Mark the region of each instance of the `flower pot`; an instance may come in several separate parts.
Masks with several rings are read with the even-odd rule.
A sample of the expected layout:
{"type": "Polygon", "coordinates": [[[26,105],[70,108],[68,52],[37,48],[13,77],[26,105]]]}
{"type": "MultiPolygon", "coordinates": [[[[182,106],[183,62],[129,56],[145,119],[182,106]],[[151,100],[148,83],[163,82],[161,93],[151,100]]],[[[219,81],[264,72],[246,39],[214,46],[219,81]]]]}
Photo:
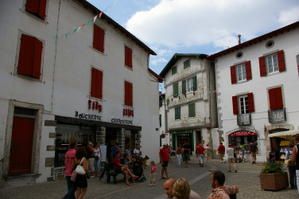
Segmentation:
{"type": "Polygon", "coordinates": [[[261,188],[264,190],[276,191],[279,190],[284,189],[288,187],[288,176],[286,172],[282,173],[261,173],[260,176],[260,180],[261,188]]]}

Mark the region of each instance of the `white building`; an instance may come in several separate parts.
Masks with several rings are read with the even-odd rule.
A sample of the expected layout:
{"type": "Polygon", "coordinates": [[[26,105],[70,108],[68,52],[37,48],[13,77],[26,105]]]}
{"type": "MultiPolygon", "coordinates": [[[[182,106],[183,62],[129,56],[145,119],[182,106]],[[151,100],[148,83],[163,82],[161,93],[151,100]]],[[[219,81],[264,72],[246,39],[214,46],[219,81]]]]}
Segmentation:
{"type": "Polygon", "coordinates": [[[219,142],[213,144],[212,140],[218,140],[211,138],[215,135],[218,139],[217,133],[215,128],[217,125],[216,103],[214,78],[214,70],[206,56],[208,55],[200,54],[175,54],[170,60],[161,72],[160,75],[164,80],[165,92],[167,124],[166,133],[170,133],[172,147],[174,148],[187,142],[190,146],[192,151],[194,151],[196,143],[203,142],[211,147],[211,146],[215,149],[219,142]]]}
{"type": "Polygon", "coordinates": [[[0,76],[0,174],[1,178],[10,181],[17,178],[24,182],[42,182],[55,178],[55,171],[63,165],[63,157],[68,145],[69,138],[76,137],[79,144],[85,145],[89,141],[108,144],[112,140],[116,140],[122,148],[133,148],[139,144],[143,153],[154,160],[158,160],[159,140],[159,99],[158,84],[159,76],[149,69],[149,57],[156,54],[137,38],[99,10],[84,0],[64,1],[66,0],[48,1],[44,0],[36,1],[27,0],[21,1],[14,0],[1,2],[0,10],[1,14],[0,21],[1,26],[0,37],[1,44],[0,51],[1,69],[0,76]],[[93,20],[96,15],[99,15],[94,24],[93,20]],[[80,31],[73,29],[80,26],[80,31]]]}
{"type": "Polygon", "coordinates": [[[171,139],[170,135],[167,130],[168,123],[167,122],[167,107],[165,98],[165,94],[164,93],[160,93],[159,102],[159,114],[160,132],[160,144],[161,146],[167,144],[165,145],[170,145],[171,141],[171,139]]]}
{"type": "Polygon", "coordinates": [[[222,131],[226,147],[229,144],[237,146],[257,140],[258,148],[258,152],[257,161],[265,161],[272,145],[272,151],[279,145],[279,139],[272,139],[270,144],[268,134],[291,129],[298,129],[299,125],[299,106],[298,101],[299,95],[297,91],[299,86],[299,22],[297,22],[227,49],[210,56],[215,61],[217,100],[219,124],[219,129],[222,131]]]}

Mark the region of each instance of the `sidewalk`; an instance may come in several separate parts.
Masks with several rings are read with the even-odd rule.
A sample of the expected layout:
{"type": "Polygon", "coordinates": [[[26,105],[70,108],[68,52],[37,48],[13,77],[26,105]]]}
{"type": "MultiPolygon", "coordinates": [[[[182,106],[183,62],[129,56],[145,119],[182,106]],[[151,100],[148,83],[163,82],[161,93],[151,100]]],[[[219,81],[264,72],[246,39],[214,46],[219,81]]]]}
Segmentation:
{"type": "MultiPolygon", "coordinates": [[[[175,160],[171,160],[169,167],[169,176],[174,177],[184,177],[188,179],[193,190],[199,193],[203,199],[206,199],[211,190],[211,182],[209,170],[219,169],[225,172],[227,184],[235,184],[239,186],[240,192],[237,196],[238,199],[298,199],[299,195],[297,191],[288,189],[275,192],[261,190],[259,180],[259,174],[263,165],[254,165],[247,163],[238,163],[239,168],[237,173],[227,173],[227,165],[216,160],[210,160],[206,165],[206,167],[202,168],[194,161],[187,167],[178,168],[175,164],[175,160]]],[[[152,187],[148,186],[148,182],[142,183],[136,183],[131,186],[127,186],[122,182],[115,184],[107,184],[103,181],[99,181],[97,178],[93,178],[88,181],[89,185],[86,197],[86,199],[137,199],[144,198],[142,199],[164,198],[164,192],[162,188],[163,180],[158,180],[156,186],[152,187]]],[[[30,199],[60,199],[64,195],[66,188],[65,180],[58,180],[54,182],[43,183],[14,188],[11,187],[0,189],[0,199],[21,199],[25,198],[30,199]]],[[[156,178],[160,176],[159,170],[156,178]]]]}

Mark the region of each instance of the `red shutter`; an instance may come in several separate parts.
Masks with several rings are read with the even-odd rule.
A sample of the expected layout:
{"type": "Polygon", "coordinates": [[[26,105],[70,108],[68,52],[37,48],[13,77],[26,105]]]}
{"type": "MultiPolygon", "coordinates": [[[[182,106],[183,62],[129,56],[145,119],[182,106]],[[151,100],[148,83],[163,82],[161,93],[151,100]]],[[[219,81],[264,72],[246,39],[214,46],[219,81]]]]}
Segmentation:
{"type": "Polygon", "coordinates": [[[94,25],[94,29],[93,42],[93,48],[94,48],[100,51],[100,52],[104,52],[104,37],[105,33],[103,29],[96,25],[94,25]]]}
{"type": "Polygon", "coordinates": [[[282,72],[286,70],[285,62],[284,55],[284,51],[282,50],[281,49],[278,53],[278,61],[279,71],[282,72]]]}
{"type": "Polygon", "coordinates": [[[248,93],[248,110],[250,113],[255,112],[254,102],[253,93],[248,93]]]}
{"type": "Polygon", "coordinates": [[[233,96],[232,98],[233,112],[234,115],[238,115],[239,114],[238,105],[238,96],[233,96]]]}
{"type": "Polygon", "coordinates": [[[125,81],[125,86],[124,90],[125,88],[124,93],[125,91],[124,95],[125,105],[129,106],[133,106],[133,88],[132,83],[125,81]]]}
{"type": "Polygon", "coordinates": [[[246,72],[246,78],[247,80],[251,80],[252,78],[251,66],[251,62],[250,61],[246,61],[248,62],[245,62],[246,72]]]}
{"type": "Polygon", "coordinates": [[[281,87],[277,87],[279,88],[275,88],[271,89],[268,91],[269,95],[270,106],[270,110],[275,110],[284,108],[283,107],[283,103],[282,96],[281,87]]]}
{"type": "Polygon", "coordinates": [[[132,68],[132,49],[126,46],[125,47],[125,65],[131,68],[132,68]]]}
{"type": "Polygon", "coordinates": [[[29,76],[31,76],[32,72],[32,69],[34,61],[35,41],[36,39],[33,37],[26,35],[22,35],[21,37],[20,50],[18,64],[18,74],[29,76]]]}
{"type": "Polygon", "coordinates": [[[37,78],[35,79],[40,79],[41,69],[42,50],[43,46],[42,42],[37,39],[35,39],[34,46],[34,53],[33,62],[32,73],[32,77],[37,78]]]}
{"type": "Polygon", "coordinates": [[[260,72],[260,76],[266,76],[267,75],[267,71],[266,67],[265,58],[264,56],[260,57],[259,58],[259,62],[260,72]]]}
{"type": "Polygon", "coordinates": [[[231,82],[232,84],[236,84],[237,80],[236,70],[236,66],[235,65],[230,67],[231,75],[231,82]]]}
{"type": "Polygon", "coordinates": [[[27,0],[26,5],[26,11],[30,12],[31,13],[37,14],[39,10],[39,0],[27,0]]]}
{"type": "Polygon", "coordinates": [[[101,99],[102,99],[102,87],[103,79],[103,75],[102,71],[100,71],[94,68],[92,68],[91,83],[91,96],[94,97],[101,99]]]}
{"type": "Polygon", "coordinates": [[[46,5],[47,1],[45,0],[40,0],[39,9],[39,13],[38,13],[41,18],[44,19],[45,19],[46,15],[46,5]]]}

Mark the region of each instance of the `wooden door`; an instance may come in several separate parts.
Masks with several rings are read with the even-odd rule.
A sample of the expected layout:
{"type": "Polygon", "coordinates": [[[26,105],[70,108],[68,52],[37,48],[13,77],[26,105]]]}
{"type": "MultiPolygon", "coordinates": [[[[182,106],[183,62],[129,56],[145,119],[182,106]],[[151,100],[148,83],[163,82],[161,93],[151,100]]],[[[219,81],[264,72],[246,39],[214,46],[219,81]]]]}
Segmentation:
{"type": "Polygon", "coordinates": [[[33,118],[27,118],[18,116],[14,116],[11,143],[10,154],[9,171],[9,175],[18,175],[22,174],[31,173],[32,152],[33,136],[35,119],[33,118]]]}

